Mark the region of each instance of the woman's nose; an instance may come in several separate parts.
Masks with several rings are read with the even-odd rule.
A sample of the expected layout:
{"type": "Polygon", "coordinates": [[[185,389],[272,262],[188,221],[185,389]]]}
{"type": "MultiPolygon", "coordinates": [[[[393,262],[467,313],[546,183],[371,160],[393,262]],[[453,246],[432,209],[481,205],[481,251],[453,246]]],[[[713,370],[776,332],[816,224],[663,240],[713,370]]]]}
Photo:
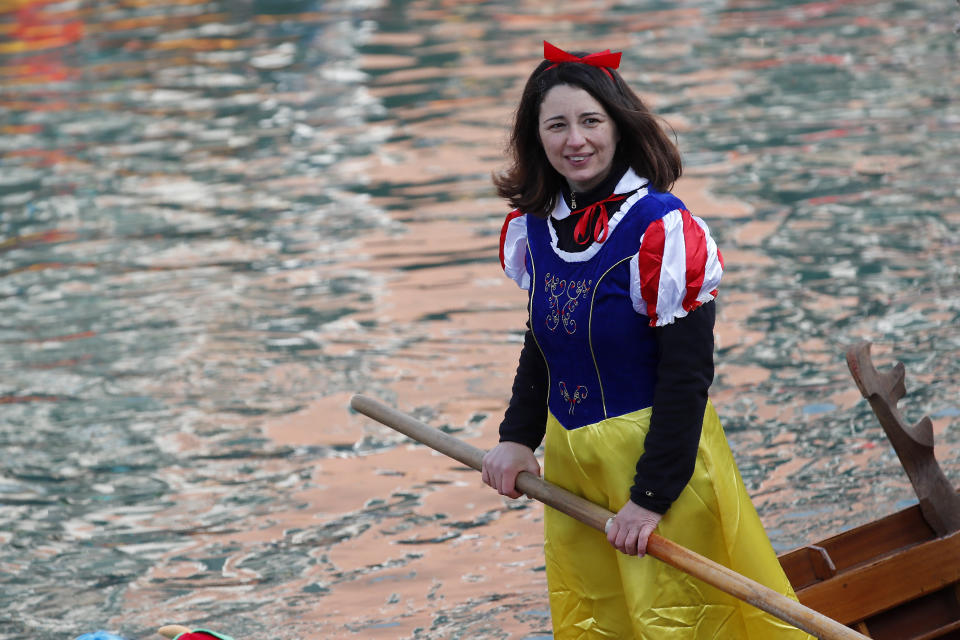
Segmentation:
{"type": "Polygon", "coordinates": [[[567,146],[576,147],[582,146],[585,142],[585,137],[579,128],[579,127],[574,126],[569,128],[569,133],[567,139],[567,146]]]}

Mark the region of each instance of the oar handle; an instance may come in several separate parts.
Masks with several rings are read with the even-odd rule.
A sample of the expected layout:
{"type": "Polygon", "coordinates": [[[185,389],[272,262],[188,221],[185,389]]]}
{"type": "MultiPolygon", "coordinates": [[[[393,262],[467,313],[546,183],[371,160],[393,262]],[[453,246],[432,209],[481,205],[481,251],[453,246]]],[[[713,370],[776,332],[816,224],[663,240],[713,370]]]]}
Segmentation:
{"type": "MultiPolygon", "coordinates": [[[[676,568],[824,640],[869,640],[866,636],[755,581],[656,534],[651,534],[647,547],[648,554],[676,568]]],[[[361,395],[353,395],[350,404],[353,409],[476,470],[481,471],[484,451],[375,400],[361,395]]],[[[515,485],[523,493],[578,520],[599,531],[604,531],[607,521],[615,515],[608,510],[528,472],[520,472],[515,485]]]]}

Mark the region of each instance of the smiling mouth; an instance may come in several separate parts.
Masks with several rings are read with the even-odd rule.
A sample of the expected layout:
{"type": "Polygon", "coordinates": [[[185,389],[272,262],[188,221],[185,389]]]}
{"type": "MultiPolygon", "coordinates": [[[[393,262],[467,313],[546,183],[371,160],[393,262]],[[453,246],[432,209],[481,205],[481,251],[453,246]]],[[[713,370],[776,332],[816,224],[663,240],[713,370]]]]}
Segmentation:
{"type": "Polygon", "coordinates": [[[587,155],[580,155],[576,156],[568,156],[568,160],[572,162],[581,162],[589,158],[591,156],[587,155]]]}

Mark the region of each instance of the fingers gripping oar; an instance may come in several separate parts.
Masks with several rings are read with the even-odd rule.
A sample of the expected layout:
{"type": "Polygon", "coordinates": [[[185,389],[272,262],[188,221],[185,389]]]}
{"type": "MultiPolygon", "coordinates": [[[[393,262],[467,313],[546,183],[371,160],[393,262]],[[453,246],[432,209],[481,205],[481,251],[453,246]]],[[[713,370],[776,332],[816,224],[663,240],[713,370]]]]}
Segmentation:
{"type": "MultiPolygon", "coordinates": [[[[869,640],[865,636],[765,586],[654,533],[650,536],[647,547],[648,554],[676,568],[824,640],[869,640]]],[[[351,400],[351,408],[476,470],[481,471],[484,451],[425,424],[405,414],[365,396],[355,394],[351,400]]],[[[527,472],[521,472],[515,482],[519,491],[600,531],[604,531],[608,521],[614,514],[606,509],[527,472]]]]}

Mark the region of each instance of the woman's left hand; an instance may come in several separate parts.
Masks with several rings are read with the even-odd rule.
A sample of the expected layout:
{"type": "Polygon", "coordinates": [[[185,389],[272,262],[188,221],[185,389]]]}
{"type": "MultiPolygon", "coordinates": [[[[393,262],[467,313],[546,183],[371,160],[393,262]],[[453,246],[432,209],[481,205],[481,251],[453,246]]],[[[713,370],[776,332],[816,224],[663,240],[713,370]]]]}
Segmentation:
{"type": "Polygon", "coordinates": [[[607,530],[608,541],[618,550],[629,555],[636,555],[641,557],[645,555],[648,540],[663,515],[639,506],[629,499],[615,516],[607,530]]]}

